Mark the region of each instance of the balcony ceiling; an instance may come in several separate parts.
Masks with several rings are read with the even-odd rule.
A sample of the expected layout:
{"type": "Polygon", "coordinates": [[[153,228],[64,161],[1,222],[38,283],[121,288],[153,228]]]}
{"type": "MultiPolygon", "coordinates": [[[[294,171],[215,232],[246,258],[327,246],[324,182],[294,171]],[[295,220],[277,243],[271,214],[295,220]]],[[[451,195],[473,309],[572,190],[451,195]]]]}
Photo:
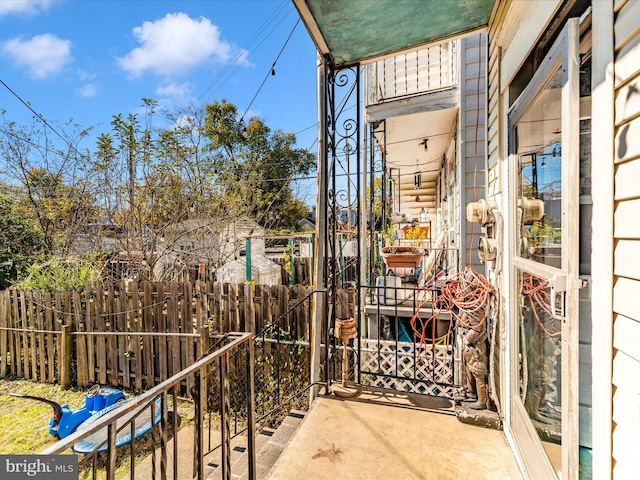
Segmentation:
{"type": "MultiPolygon", "coordinates": [[[[391,169],[391,176],[399,189],[398,193],[400,200],[400,212],[416,214],[422,208],[433,209],[435,205],[435,197],[436,183],[441,167],[443,157],[446,153],[456,127],[458,108],[446,108],[438,110],[386,118],[386,163],[387,169],[391,169]],[[420,189],[415,189],[414,182],[414,175],[417,171],[421,172],[422,178],[422,185],[420,189]],[[422,143],[424,139],[428,139],[426,151],[422,143]],[[420,198],[419,202],[414,201],[416,196],[420,198]]],[[[384,144],[385,140],[379,132],[376,136],[379,144],[384,144]]]]}
{"type": "Polygon", "coordinates": [[[292,0],[318,49],[321,53],[330,55],[335,67],[339,67],[366,62],[401,51],[476,31],[487,26],[491,13],[497,0],[459,0],[453,1],[429,0],[292,0]]]}

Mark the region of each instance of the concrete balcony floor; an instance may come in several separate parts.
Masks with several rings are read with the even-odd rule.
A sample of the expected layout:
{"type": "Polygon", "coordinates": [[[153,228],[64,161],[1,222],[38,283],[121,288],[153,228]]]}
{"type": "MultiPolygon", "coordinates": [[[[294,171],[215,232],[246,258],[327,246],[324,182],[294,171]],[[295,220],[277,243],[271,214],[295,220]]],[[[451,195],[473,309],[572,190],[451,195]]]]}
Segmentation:
{"type": "Polygon", "coordinates": [[[365,387],[358,397],[346,399],[334,395],[318,396],[297,432],[271,471],[270,480],[299,480],[346,479],[351,480],[404,479],[452,480],[465,478],[498,480],[523,478],[508,446],[503,432],[462,423],[456,418],[451,402],[443,399],[365,387]]]}

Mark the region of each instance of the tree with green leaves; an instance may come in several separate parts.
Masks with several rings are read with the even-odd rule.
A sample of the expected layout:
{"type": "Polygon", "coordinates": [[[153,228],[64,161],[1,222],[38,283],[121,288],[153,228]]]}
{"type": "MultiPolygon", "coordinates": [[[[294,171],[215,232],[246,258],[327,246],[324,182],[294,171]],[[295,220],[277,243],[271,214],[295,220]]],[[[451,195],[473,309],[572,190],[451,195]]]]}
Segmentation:
{"type": "Polygon", "coordinates": [[[295,147],[296,139],[295,135],[278,130],[273,132],[259,117],[251,117],[246,125],[238,119],[236,106],[223,100],[206,106],[203,133],[209,141],[206,150],[211,153],[214,162],[218,185],[225,201],[219,206],[230,214],[240,216],[245,215],[253,219],[268,229],[288,229],[295,230],[300,219],[306,216],[306,206],[299,200],[295,198],[291,187],[293,178],[307,174],[315,167],[315,156],[306,150],[295,147]]]}
{"type": "Polygon", "coordinates": [[[0,196],[0,289],[5,289],[25,274],[29,266],[35,263],[42,255],[44,248],[44,237],[37,225],[30,219],[21,214],[16,202],[12,196],[2,192],[0,196]]]}
{"type": "Polygon", "coordinates": [[[81,152],[79,144],[88,134],[91,129],[82,129],[79,125],[68,122],[64,127],[66,143],[53,140],[61,140],[46,129],[35,127],[22,127],[7,119],[3,110],[0,143],[0,169],[3,173],[3,180],[17,201],[16,208],[20,208],[23,215],[29,218],[39,226],[43,236],[43,246],[45,255],[66,255],[75,241],[95,214],[94,201],[88,190],[84,170],[89,156],[88,152],[81,152]]]}

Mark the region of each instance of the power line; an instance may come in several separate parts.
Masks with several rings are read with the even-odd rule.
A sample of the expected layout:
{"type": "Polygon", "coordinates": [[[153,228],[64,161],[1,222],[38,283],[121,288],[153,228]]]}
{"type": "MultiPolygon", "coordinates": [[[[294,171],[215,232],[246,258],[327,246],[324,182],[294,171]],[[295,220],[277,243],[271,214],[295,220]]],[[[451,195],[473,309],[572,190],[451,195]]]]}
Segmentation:
{"type": "Polygon", "coordinates": [[[240,122],[242,122],[245,116],[266,82],[267,78],[271,75],[275,75],[275,66],[278,60],[286,47],[294,32],[300,22],[300,18],[299,17],[294,26],[277,56],[272,65],[258,89],[240,119],[240,122]]]}
{"type": "MultiPolygon", "coordinates": [[[[221,80],[223,76],[229,73],[223,81],[221,85],[225,83],[230,77],[239,67],[238,61],[242,58],[243,51],[248,51],[252,43],[258,39],[261,34],[267,27],[286,7],[288,4],[285,0],[279,9],[272,13],[259,29],[251,37],[245,46],[236,54],[231,63],[224,68],[215,78],[198,98],[196,103],[199,103],[212,88],[217,83],[221,80]]],[[[282,18],[260,42],[256,46],[254,51],[257,50],[276,29],[291,13],[291,10],[282,18]]],[[[247,55],[247,59],[251,56],[251,52],[247,55]]]]}
{"type": "Polygon", "coordinates": [[[81,157],[84,157],[70,141],[61,134],[52,126],[49,123],[44,117],[33,109],[29,103],[24,100],[12,89],[2,80],[0,78],[0,83],[8,90],[24,105],[35,115],[38,120],[48,127],[66,144],[76,153],[81,157]]]}

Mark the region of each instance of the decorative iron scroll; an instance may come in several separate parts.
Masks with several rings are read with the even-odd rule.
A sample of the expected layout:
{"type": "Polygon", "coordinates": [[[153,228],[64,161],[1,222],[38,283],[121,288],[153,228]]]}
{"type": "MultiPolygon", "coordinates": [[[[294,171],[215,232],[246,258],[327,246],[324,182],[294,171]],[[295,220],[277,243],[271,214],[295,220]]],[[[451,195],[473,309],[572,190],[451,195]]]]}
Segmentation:
{"type": "MultiPolygon", "coordinates": [[[[358,293],[355,287],[360,284],[360,237],[363,233],[360,227],[361,209],[361,127],[360,123],[361,95],[360,81],[361,71],[359,66],[338,70],[333,69],[329,62],[325,60],[326,130],[323,134],[326,158],[326,204],[318,207],[326,209],[326,255],[325,259],[326,285],[329,303],[327,332],[334,328],[336,319],[355,316],[359,325],[359,312],[351,312],[336,293],[340,289],[346,289],[358,293]]],[[[333,352],[335,347],[333,338],[327,338],[333,352]]]]}

